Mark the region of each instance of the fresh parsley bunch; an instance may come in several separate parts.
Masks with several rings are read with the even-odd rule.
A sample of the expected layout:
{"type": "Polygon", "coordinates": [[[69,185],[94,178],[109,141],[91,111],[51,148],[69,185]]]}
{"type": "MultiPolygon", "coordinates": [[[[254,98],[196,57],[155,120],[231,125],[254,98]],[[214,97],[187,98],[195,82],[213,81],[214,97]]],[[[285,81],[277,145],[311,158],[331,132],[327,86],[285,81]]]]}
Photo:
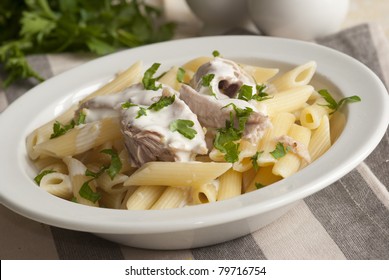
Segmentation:
{"type": "Polygon", "coordinates": [[[122,48],[134,47],[146,44],[167,40],[173,36],[174,30],[174,24],[161,22],[161,11],[141,0],[11,0],[0,0],[0,63],[8,76],[2,85],[6,87],[18,79],[24,79],[32,77],[40,81],[44,79],[31,68],[26,59],[26,55],[40,53],[76,52],[83,51],[91,52],[100,55],[108,54],[122,48]]]}

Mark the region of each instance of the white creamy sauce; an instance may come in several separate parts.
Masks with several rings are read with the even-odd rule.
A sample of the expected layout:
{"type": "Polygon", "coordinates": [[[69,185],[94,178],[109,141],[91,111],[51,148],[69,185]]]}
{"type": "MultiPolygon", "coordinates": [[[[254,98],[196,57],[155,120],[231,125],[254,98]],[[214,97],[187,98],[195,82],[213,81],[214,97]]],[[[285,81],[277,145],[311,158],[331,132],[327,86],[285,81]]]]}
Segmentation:
{"type": "MultiPolygon", "coordinates": [[[[229,60],[217,57],[209,62],[209,67],[206,74],[202,73],[204,77],[204,75],[210,74],[214,74],[214,78],[212,80],[210,84],[212,91],[216,94],[216,98],[221,99],[225,99],[230,98],[222,92],[219,88],[219,82],[223,80],[228,80],[230,84],[241,82],[246,85],[251,86],[254,94],[256,89],[256,84],[254,80],[242,69],[234,62],[229,60]]],[[[197,77],[200,78],[196,86],[197,89],[200,94],[213,95],[210,91],[209,87],[202,86],[202,77],[197,77]]]]}
{"type": "Polygon", "coordinates": [[[196,116],[183,101],[179,99],[179,93],[164,85],[161,89],[155,91],[151,90],[145,90],[142,84],[138,84],[129,88],[122,92],[113,95],[101,96],[94,98],[93,102],[96,108],[87,108],[86,117],[87,122],[96,120],[112,116],[122,116],[122,121],[146,131],[151,131],[162,135],[162,141],[176,156],[176,161],[188,161],[193,160],[196,154],[203,154],[207,153],[206,145],[202,128],[198,121],[196,116]],[[193,121],[194,125],[192,129],[196,130],[197,133],[193,139],[189,139],[177,131],[171,131],[170,128],[171,123],[178,119],[193,121]],[[159,101],[162,96],[171,96],[176,95],[175,101],[171,104],[157,111],[147,108],[154,103],[159,101]],[[121,107],[126,101],[137,105],[124,109],[121,107]],[[139,116],[140,107],[146,109],[146,115],[139,116]]]}

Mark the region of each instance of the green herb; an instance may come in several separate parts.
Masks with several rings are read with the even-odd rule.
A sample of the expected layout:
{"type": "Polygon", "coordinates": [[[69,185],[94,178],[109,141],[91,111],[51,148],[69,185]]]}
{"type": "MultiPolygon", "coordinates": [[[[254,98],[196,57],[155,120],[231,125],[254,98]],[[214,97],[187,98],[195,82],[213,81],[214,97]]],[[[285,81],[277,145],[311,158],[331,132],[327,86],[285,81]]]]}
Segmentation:
{"type": "Polygon", "coordinates": [[[53,132],[50,137],[50,139],[56,138],[67,133],[67,132],[75,127],[75,123],[74,120],[71,120],[68,124],[64,125],[57,121],[53,124],[53,132]]]}
{"type": "Polygon", "coordinates": [[[161,65],[160,63],[154,63],[151,67],[146,70],[143,77],[142,82],[146,90],[154,90],[154,91],[159,89],[162,88],[162,85],[156,86],[156,82],[157,78],[153,78],[153,76],[161,65]]]}
{"type": "Polygon", "coordinates": [[[361,98],[360,97],[355,95],[353,96],[343,98],[339,100],[339,102],[336,101],[328,91],[329,90],[323,89],[321,90],[318,91],[318,92],[326,101],[328,103],[322,106],[326,106],[332,110],[331,114],[335,113],[338,110],[345,104],[348,103],[360,102],[361,100],[361,98]]]}
{"type": "Polygon", "coordinates": [[[212,53],[213,56],[215,57],[219,57],[220,56],[220,52],[218,50],[214,50],[212,53]]]}
{"type": "Polygon", "coordinates": [[[119,173],[122,167],[122,164],[119,156],[115,150],[111,149],[105,149],[100,152],[107,154],[111,156],[111,162],[107,169],[106,170],[107,174],[110,176],[111,180],[119,173]]]}
{"type": "Polygon", "coordinates": [[[245,85],[242,85],[238,92],[238,99],[239,99],[243,100],[248,101],[252,99],[252,86],[250,86],[243,84],[245,85]]]}
{"type": "Polygon", "coordinates": [[[184,69],[180,67],[181,68],[178,68],[176,77],[178,82],[183,83],[184,81],[184,77],[186,72],[185,69],[184,69]]]}
{"type": "Polygon", "coordinates": [[[197,133],[198,132],[190,127],[193,127],[194,126],[194,122],[190,120],[187,120],[180,119],[173,121],[170,125],[170,130],[174,132],[175,131],[179,132],[181,134],[185,137],[189,139],[193,139],[197,133]]]}
{"type": "Polygon", "coordinates": [[[259,85],[257,83],[256,88],[256,92],[257,93],[253,94],[253,87],[248,85],[243,84],[239,90],[238,95],[238,99],[248,101],[252,100],[261,101],[272,98],[264,91],[266,89],[266,85],[263,84],[259,85]]]}
{"type": "Polygon", "coordinates": [[[137,119],[143,116],[147,116],[147,109],[142,107],[139,107],[138,113],[136,117],[136,119],[137,119]]]}
{"type": "Polygon", "coordinates": [[[256,189],[260,189],[266,186],[260,183],[256,182],[255,181],[255,185],[256,189]]]}
{"type": "Polygon", "coordinates": [[[268,95],[264,90],[266,89],[266,85],[263,84],[259,85],[257,83],[256,88],[256,94],[252,97],[257,101],[261,101],[269,99],[273,98],[268,95]]]}
{"type": "Polygon", "coordinates": [[[207,87],[208,87],[211,93],[211,95],[215,96],[216,98],[216,95],[212,88],[211,83],[215,76],[215,74],[211,74],[213,73],[205,75],[202,78],[202,86],[207,87]]]}
{"type": "Polygon", "coordinates": [[[81,111],[78,116],[76,122],[75,120],[75,125],[78,125],[85,124],[86,116],[86,114],[85,113],[81,111]]]}
{"type": "Polygon", "coordinates": [[[0,62],[8,75],[2,86],[7,86],[19,79],[34,78],[39,81],[44,80],[28,63],[25,56],[38,53],[78,52],[85,51],[103,55],[122,49],[167,40],[173,36],[174,24],[161,21],[162,13],[146,1],[138,0],[127,1],[123,0],[114,1],[66,0],[53,1],[45,0],[2,0],[0,6],[0,62]]]}
{"type": "Polygon", "coordinates": [[[76,197],[72,197],[71,200],[71,202],[78,203],[78,202],[76,197]]]}
{"type": "Polygon", "coordinates": [[[257,161],[259,157],[264,153],[262,152],[257,151],[255,155],[254,155],[250,158],[252,163],[252,165],[255,171],[258,171],[259,168],[258,163],[257,161]]]}
{"type": "Polygon", "coordinates": [[[93,191],[89,184],[93,179],[92,179],[85,182],[84,182],[79,191],[79,195],[85,199],[95,203],[101,198],[101,194],[93,191]]]}
{"type": "Polygon", "coordinates": [[[286,148],[281,142],[278,142],[275,149],[271,152],[270,153],[275,159],[279,159],[283,157],[290,151],[291,151],[291,147],[287,146],[286,148]]]}
{"type": "Polygon", "coordinates": [[[51,169],[49,170],[44,170],[35,177],[34,180],[39,186],[40,184],[40,183],[43,177],[48,174],[56,172],[57,171],[55,171],[51,169]]]}
{"type": "Polygon", "coordinates": [[[166,107],[174,103],[175,99],[175,95],[171,95],[173,96],[161,96],[161,98],[156,102],[150,105],[148,108],[150,110],[158,111],[165,107],[166,107]]]}
{"type": "Polygon", "coordinates": [[[247,107],[244,109],[238,108],[235,104],[231,103],[221,109],[232,106],[239,125],[237,129],[234,125],[234,115],[232,111],[230,113],[230,120],[226,122],[226,127],[218,129],[214,141],[214,147],[224,154],[225,161],[233,163],[239,160],[239,144],[235,142],[241,139],[245,128],[245,125],[249,116],[253,111],[251,108],[247,107]]]}
{"type": "Polygon", "coordinates": [[[138,105],[132,103],[127,101],[127,102],[122,103],[121,107],[123,108],[121,109],[127,109],[131,107],[138,106],[138,105]]]}

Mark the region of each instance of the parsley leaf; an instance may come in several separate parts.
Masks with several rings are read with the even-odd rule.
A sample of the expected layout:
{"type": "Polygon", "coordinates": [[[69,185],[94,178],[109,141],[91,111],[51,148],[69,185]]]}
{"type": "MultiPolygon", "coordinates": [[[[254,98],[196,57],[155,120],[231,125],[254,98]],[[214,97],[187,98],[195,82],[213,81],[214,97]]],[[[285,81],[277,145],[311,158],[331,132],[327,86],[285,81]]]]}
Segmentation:
{"type": "Polygon", "coordinates": [[[38,185],[39,186],[42,179],[45,175],[56,172],[56,171],[51,169],[49,170],[44,170],[35,177],[34,180],[38,185]]]}
{"type": "Polygon", "coordinates": [[[184,69],[180,67],[181,68],[178,68],[176,77],[178,82],[183,83],[184,81],[184,77],[186,72],[185,69],[184,69]]]}
{"type": "Polygon", "coordinates": [[[157,78],[153,78],[153,76],[161,65],[160,63],[154,63],[151,67],[146,70],[143,77],[142,82],[146,90],[154,90],[154,91],[159,89],[162,88],[162,85],[156,86],[156,82],[157,78]]]}
{"type": "Polygon", "coordinates": [[[81,111],[78,116],[76,121],[75,122],[76,127],[78,125],[85,124],[86,116],[86,114],[85,113],[81,111]]]}
{"type": "Polygon", "coordinates": [[[50,139],[52,139],[60,136],[63,135],[75,127],[75,123],[74,120],[71,120],[69,124],[64,125],[57,121],[53,124],[53,132],[50,137],[50,139]]]}
{"type": "Polygon", "coordinates": [[[139,106],[135,104],[128,101],[123,103],[122,103],[121,107],[123,108],[121,109],[127,109],[131,107],[137,106],[139,106]]]}
{"type": "Polygon", "coordinates": [[[255,155],[254,155],[250,158],[252,163],[252,165],[255,171],[258,171],[259,168],[258,163],[257,161],[259,157],[264,153],[262,152],[257,151],[255,155]]]}
{"type": "Polygon", "coordinates": [[[220,52],[218,50],[214,50],[212,53],[213,56],[215,57],[219,57],[220,56],[220,52]]]}
{"type": "Polygon", "coordinates": [[[91,201],[91,202],[95,203],[101,198],[101,194],[93,191],[89,184],[89,182],[93,180],[94,179],[92,179],[85,182],[84,182],[79,191],[79,195],[87,200],[91,201]]]}
{"type": "Polygon", "coordinates": [[[106,170],[106,171],[112,180],[120,171],[122,167],[122,164],[117,152],[115,150],[111,149],[105,149],[100,152],[103,153],[107,154],[111,156],[111,162],[109,166],[106,170]]]}
{"type": "Polygon", "coordinates": [[[143,116],[147,116],[147,109],[143,107],[139,107],[138,113],[136,117],[136,119],[137,119],[143,116]]]}
{"type": "Polygon", "coordinates": [[[162,22],[162,12],[144,0],[118,1],[65,0],[58,1],[42,0],[29,0],[22,1],[2,0],[0,6],[0,61],[8,77],[2,85],[7,86],[19,79],[34,78],[39,81],[43,81],[42,77],[32,69],[25,56],[38,53],[78,52],[86,51],[102,55],[124,48],[133,47],[170,39],[173,35],[175,24],[168,22],[162,22]]]}
{"type": "Polygon", "coordinates": [[[292,148],[288,146],[286,147],[280,142],[278,142],[275,149],[271,152],[270,153],[275,159],[279,159],[285,156],[291,149],[292,148]]]}
{"type": "Polygon", "coordinates": [[[256,189],[260,189],[266,186],[260,183],[256,182],[255,181],[255,185],[256,189]]]}
{"type": "Polygon", "coordinates": [[[158,111],[165,107],[166,107],[174,103],[175,99],[175,95],[171,95],[173,96],[161,96],[161,98],[156,102],[150,105],[148,108],[150,110],[158,111]]]}
{"type": "Polygon", "coordinates": [[[253,111],[251,108],[247,107],[244,109],[238,108],[235,104],[231,103],[221,109],[231,106],[234,108],[235,116],[238,120],[239,127],[235,129],[234,122],[235,124],[232,110],[230,113],[230,120],[226,122],[226,127],[218,129],[214,141],[214,147],[224,154],[225,161],[233,163],[239,160],[239,144],[235,142],[240,140],[243,134],[247,120],[249,116],[253,111]]]}
{"type": "Polygon", "coordinates": [[[252,100],[261,101],[272,98],[264,91],[266,89],[266,85],[262,84],[261,85],[257,84],[256,87],[256,92],[257,93],[253,94],[253,87],[248,85],[244,85],[246,84],[242,85],[238,92],[238,99],[248,101],[252,100]]]}
{"type": "Polygon", "coordinates": [[[193,139],[197,133],[198,132],[190,127],[193,127],[194,126],[194,122],[190,120],[179,119],[174,121],[170,124],[169,129],[174,132],[175,131],[179,132],[181,134],[185,137],[189,139],[193,139]]]}
{"type": "Polygon", "coordinates": [[[215,76],[215,74],[211,74],[213,73],[205,75],[202,78],[202,86],[207,87],[208,87],[211,93],[211,95],[215,96],[216,98],[216,95],[212,88],[211,83],[215,76]]]}
{"type": "Polygon", "coordinates": [[[324,98],[327,103],[327,104],[321,106],[326,106],[332,110],[331,114],[335,113],[338,110],[345,104],[348,103],[360,102],[361,100],[361,98],[360,97],[355,95],[353,96],[343,98],[337,102],[328,91],[329,90],[324,89],[320,90],[317,92],[324,98]]]}

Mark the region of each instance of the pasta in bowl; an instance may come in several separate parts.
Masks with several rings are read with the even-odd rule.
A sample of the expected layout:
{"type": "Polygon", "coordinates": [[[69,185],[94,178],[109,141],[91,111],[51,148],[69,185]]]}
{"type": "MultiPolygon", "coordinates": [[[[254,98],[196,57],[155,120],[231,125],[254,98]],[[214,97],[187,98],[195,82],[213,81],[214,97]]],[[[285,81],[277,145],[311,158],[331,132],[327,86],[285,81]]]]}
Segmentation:
{"type": "Polygon", "coordinates": [[[114,54],[92,62],[50,80],[30,92],[24,100],[38,96],[53,87],[60,87],[73,78],[82,74],[89,77],[68,89],[64,86],[62,93],[48,99],[46,114],[39,114],[21,134],[28,141],[19,143],[25,153],[15,157],[22,160],[24,179],[29,188],[22,189],[40,201],[40,205],[24,201],[15,202],[7,189],[5,204],[16,211],[37,220],[71,229],[89,231],[109,239],[129,245],[148,248],[171,249],[203,246],[231,239],[256,230],[283,214],[298,200],[319,190],[349,171],[378,143],[384,124],[381,119],[369,128],[377,137],[360,139],[357,145],[357,156],[342,150],[343,145],[358,133],[348,124],[361,118],[358,113],[367,101],[361,90],[342,81],[347,75],[342,72],[342,80],[332,72],[331,64],[323,58],[328,54],[361,71],[361,75],[372,78],[369,86],[376,86],[379,100],[385,91],[372,73],[350,58],[328,49],[300,42],[280,39],[239,37],[216,37],[164,43],[114,54]],[[237,53],[231,42],[238,39],[247,42],[246,52],[237,53]],[[358,101],[360,97],[363,101],[337,110],[340,105],[350,101],[358,101]],[[301,49],[301,57],[291,55],[290,47],[301,49]],[[335,159],[342,155],[338,168],[327,163],[335,159]],[[189,52],[184,48],[193,43],[198,47],[195,52],[189,52]],[[95,81],[93,87],[85,86],[86,80],[95,81]],[[125,61],[134,61],[125,71],[125,61]],[[99,73],[86,74],[93,68],[99,73]],[[218,235],[219,230],[227,233],[222,236],[218,235]],[[157,57],[157,49],[164,54],[157,57]],[[98,69],[109,64],[109,69],[98,69]],[[34,185],[32,178],[41,186],[34,185]],[[210,40],[212,49],[207,46],[210,40]]]}

